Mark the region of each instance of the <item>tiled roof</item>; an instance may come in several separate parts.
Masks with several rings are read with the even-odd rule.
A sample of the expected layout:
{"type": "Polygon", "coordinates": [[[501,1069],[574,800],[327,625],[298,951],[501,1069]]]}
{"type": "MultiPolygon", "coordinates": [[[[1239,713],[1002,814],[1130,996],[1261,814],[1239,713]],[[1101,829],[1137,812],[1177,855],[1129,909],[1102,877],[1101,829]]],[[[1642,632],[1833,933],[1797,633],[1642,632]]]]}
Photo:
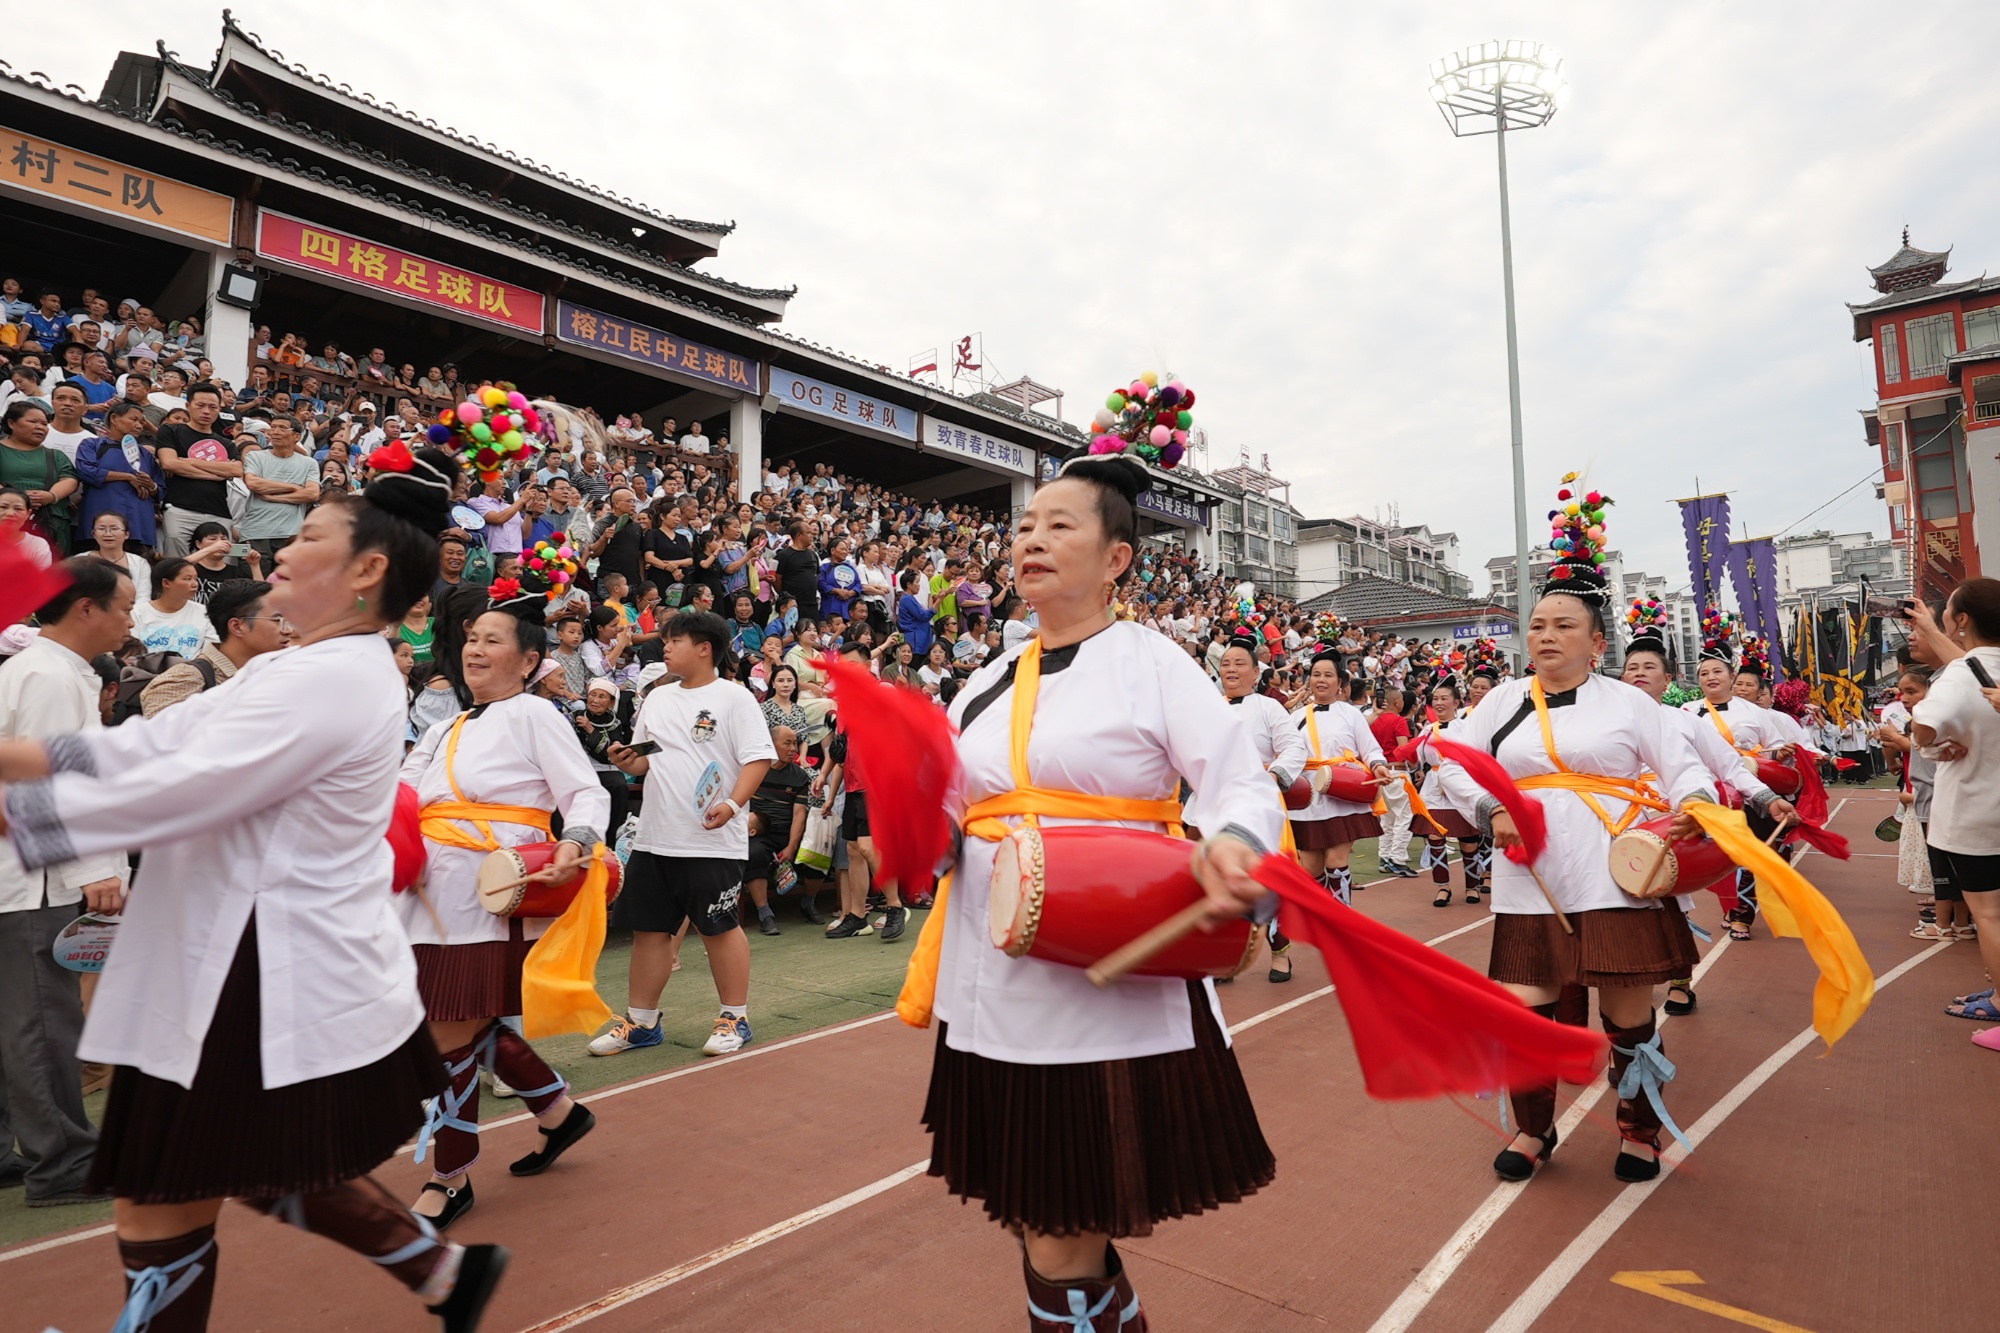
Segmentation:
{"type": "Polygon", "coordinates": [[[1424,588],[1371,575],[1365,576],[1300,604],[1300,610],[1312,613],[1331,610],[1345,619],[1366,625],[1393,620],[1483,618],[1490,615],[1513,616],[1513,611],[1484,600],[1453,597],[1424,588]]]}
{"type": "Polygon", "coordinates": [[[608,203],[633,210],[661,223],[683,229],[727,236],[736,224],[705,222],[679,218],[610,192],[505,150],[375,99],[371,94],[356,92],[294,62],[235,21],[231,9],[224,8],[222,15],[225,36],[235,34],[263,55],[329,93],[333,93],[447,137],[471,148],[497,157],[555,182],[596,196],[608,203]]]}
{"type": "Polygon", "coordinates": [[[1854,322],[1854,341],[1864,341],[1873,336],[1871,316],[1889,310],[1910,307],[1963,294],[2000,290],[2000,280],[1990,280],[1983,275],[1963,282],[1934,284],[1892,291],[1866,303],[1846,303],[1854,322]]]}
{"type": "Polygon", "coordinates": [[[278,130],[312,139],[329,148],[363,159],[380,170],[400,175],[436,189],[453,192],[475,203],[479,209],[513,216],[528,225],[558,231],[623,254],[634,261],[670,273],[674,279],[754,300],[790,299],[798,288],[772,289],[751,287],[689,268],[640,249],[614,237],[500,200],[472,187],[326,130],[321,132],[305,122],[266,111],[208,83],[208,76],[179,60],[162,42],[157,47],[162,59],[197,82],[203,91],[238,113],[278,130]]]}
{"type": "MultiPolygon", "coordinates": [[[[1950,248],[1942,252],[1929,252],[1909,246],[1906,233],[1903,245],[1890,259],[1881,265],[1868,269],[1877,280],[1879,286],[1898,275],[1914,270],[1936,267],[1941,275],[1949,263],[1950,248]]],[[[1895,284],[1888,281],[1882,290],[1892,290],[1895,284]]]]}

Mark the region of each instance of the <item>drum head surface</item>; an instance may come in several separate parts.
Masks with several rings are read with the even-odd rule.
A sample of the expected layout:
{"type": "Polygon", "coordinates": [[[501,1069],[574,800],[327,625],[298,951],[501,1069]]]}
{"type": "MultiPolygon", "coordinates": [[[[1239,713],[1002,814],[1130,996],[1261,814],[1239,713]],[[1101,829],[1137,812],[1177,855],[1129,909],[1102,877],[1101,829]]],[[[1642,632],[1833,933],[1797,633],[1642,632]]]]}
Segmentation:
{"type": "Polygon", "coordinates": [[[1659,896],[1672,890],[1676,881],[1675,859],[1665,840],[1645,829],[1632,829],[1613,839],[1609,857],[1609,867],[1613,880],[1621,890],[1630,895],[1643,898],[1659,896]]]}
{"type": "Polygon", "coordinates": [[[1019,858],[1019,846],[1013,836],[1000,840],[996,849],[994,865],[989,887],[989,927],[991,940],[996,947],[1006,949],[1016,936],[1016,924],[1023,898],[1019,858]]]}
{"type": "Polygon", "coordinates": [[[476,882],[477,892],[482,906],[496,915],[507,915],[520,899],[525,887],[513,884],[528,873],[523,859],[512,849],[502,849],[489,854],[481,863],[476,882]]]}

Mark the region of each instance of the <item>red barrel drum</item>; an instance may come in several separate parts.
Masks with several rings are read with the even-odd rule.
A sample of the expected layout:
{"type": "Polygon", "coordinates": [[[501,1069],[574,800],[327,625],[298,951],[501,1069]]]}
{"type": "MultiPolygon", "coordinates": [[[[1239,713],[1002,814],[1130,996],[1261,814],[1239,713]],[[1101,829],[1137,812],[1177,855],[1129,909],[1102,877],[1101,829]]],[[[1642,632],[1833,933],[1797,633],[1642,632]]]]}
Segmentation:
{"type": "Polygon", "coordinates": [[[390,826],[385,834],[393,855],[392,892],[400,893],[415,885],[423,876],[427,863],[427,853],[420,828],[420,802],[414,789],[406,783],[399,783],[390,826]]]}
{"type": "Polygon", "coordinates": [[[1310,805],[1314,796],[1309,777],[1303,774],[1283,790],[1283,804],[1287,810],[1301,810],[1310,805]]]}
{"type": "Polygon", "coordinates": [[[1324,794],[1335,799],[1347,802],[1372,806],[1379,795],[1380,787],[1369,771],[1358,765],[1341,763],[1319,770],[1325,774],[1324,794]]]}
{"type": "MultiPolygon", "coordinates": [[[[558,842],[542,842],[504,848],[488,855],[481,864],[476,887],[482,906],[495,915],[528,918],[551,918],[563,915],[582,886],[590,868],[589,859],[579,863],[571,877],[554,883],[521,881],[553,864],[558,842]]],[[[607,871],[606,902],[615,900],[622,887],[622,869],[616,857],[606,852],[607,871]]]]}
{"type": "Polygon", "coordinates": [[[1802,779],[1796,767],[1760,756],[1747,756],[1746,760],[1761,781],[1779,796],[1789,799],[1801,790],[1802,779]]]}
{"type": "Polygon", "coordinates": [[[1705,836],[1683,841],[1671,840],[1668,835],[1674,816],[1665,816],[1636,825],[1613,839],[1609,857],[1611,877],[1622,891],[1637,898],[1656,898],[1703,889],[1734,870],[1734,865],[1719,846],[1705,836]]]}
{"type": "MultiPolygon", "coordinates": [[[[1081,825],[1046,829],[1022,826],[998,845],[989,893],[989,926],[994,944],[1013,957],[1028,957],[1078,967],[1089,967],[1204,896],[1189,867],[1193,843],[1158,833],[1114,827],[1081,825]]],[[[1135,975],[1189,979],[1233,977],[1252,962],[1261,943],[1258,930],[1248,919],[1229,919],[1204,932],[1196,930],[1133,971],[1135,975]]]]}

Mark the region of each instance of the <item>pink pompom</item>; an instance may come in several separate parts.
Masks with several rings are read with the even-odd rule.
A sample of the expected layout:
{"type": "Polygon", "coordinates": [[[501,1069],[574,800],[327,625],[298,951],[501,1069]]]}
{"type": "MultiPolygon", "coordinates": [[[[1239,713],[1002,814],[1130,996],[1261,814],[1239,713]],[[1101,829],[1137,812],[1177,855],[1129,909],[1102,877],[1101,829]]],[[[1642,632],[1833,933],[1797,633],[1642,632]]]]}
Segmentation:
{"type": "Polygon", "coordinates": [[[1146,400],[1152,390],[1141,380],[1134,380],[1128,388],[1128,398],[1142,402],[1146,400]]]}
{"type": "Polygon", "coordinates": [[[478,424],[484,417],[484,410],[479,404],[468,401],[460,405],[457,411],[458,420],[468,426],[478,424]]]}
{"type": "Polygon", "coordinates": [[[1181,446],[1184,450],[1188,440],[1188,436],[1186,430],[1174,429],[1171,433],[1172,443],[1181,446]]]}
{"type": "Polygon", "coordinates": [[[1187,389],[1183,381],[1176,380],[1169,381],[1169,386],[1175,390],[1177,395],[1186,396],[1187,389]]]}
{"type": "Polygon", "coordinates": [[[1150,431],[1148,437],[1151,444],[1157,448],[1165,448],[1172,440],[1171,433],[1166,426],[1156,425],[1150,431]]]}
{"type": "Polygon", "coordinates": [[[1115,436],[1106,434],[1095,437],[1090,446],[1090,453],[1094,455],[1116,454],[1123,450],[1123,442],[1115,436]]]}
{"type": "Polygon", "coordinates": [[[558,570],[551,573],[550,577],[552,582],[558,584],[566,584],[570,579],[569,572],[558,570]]]}
{"type": "Polygon", "coordinates": [[[507,405],[517,411],[527,408],[528,402],[524,394],[517,390],[509,393],[507,399],[507,405]]]}

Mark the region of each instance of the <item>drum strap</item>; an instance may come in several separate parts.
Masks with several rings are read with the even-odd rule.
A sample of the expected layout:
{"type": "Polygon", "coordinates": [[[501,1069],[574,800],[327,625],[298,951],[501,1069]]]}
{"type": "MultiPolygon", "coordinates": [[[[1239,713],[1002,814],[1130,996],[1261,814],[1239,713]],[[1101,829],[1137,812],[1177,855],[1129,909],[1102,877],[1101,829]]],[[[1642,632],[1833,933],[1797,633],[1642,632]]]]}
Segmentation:
{"type": "Polygon", "coordinates": [[[1538,676],[1531,683],[1531,698],[1541,729],[1546,753],[1558,772],[1517,778],[1516,785],[1524,790],[1546,789],[1567,790],[1576,793],[1614,838],[1623,833],[1635,822],[1643,808],[1664,812],[1671,808],[1644,779],[1626,779],[1572,770],[1561,758],[1554,739],[1551,718],[1541,680],[1538,676]],[[1617,820],[1610,817],[1597,798],[1600,794],[1627,802],[1627,808],[1617,820]]]}
{"type": "MultiPolygon", "coordinates": [[[[1010,721],[1010,770],[1017,787],[971,804],[963,816],[963,830],[969,836],[997,842],[1012,832],[1003,817],[1022,816],[1028,825],[1039,827],[1039,816],[1089,820],[1162,823],[1173,837],[1185,836],[1180,802],[1170,797],[1153,799],[1107,796],[1036,787],[1030,780],[1027,755],[1040,674],[1040,642],[1032,639],[1016,662],[1010,721]]],[[[931,1022],[952,880],[948,874],[939,881],[934,904],[915,947],[896,1008],[903,1021],[921,1029],[931,1022]]]]}
{"type": "Polygon", "coordinates": [[[501,850],[501,844],[494,838],[490,823],[496,821],[532,827],[546,834],[551,830],[551,814],[538,808],[468,801],[455,778],[455,757],[462,729],[470,714],[461,714],[454,723],[447,740],[445,772],[457,800],[427,804],[420,810],[420,830],[423,836],[442,845],[487,852],[501,850]],[[473,824],[481,836],[476,840],[455,821],[473,824]]]}

